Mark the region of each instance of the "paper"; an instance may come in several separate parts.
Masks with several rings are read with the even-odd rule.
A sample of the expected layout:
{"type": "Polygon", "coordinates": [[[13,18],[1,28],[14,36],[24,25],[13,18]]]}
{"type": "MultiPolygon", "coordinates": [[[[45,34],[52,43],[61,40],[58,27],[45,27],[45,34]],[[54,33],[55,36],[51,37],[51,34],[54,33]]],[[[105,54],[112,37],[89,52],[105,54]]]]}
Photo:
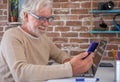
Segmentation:
{"type": "Polygon", "coordinates": [[[71,78],[59,79],[49,80],[46,82],[98,82],[100,80],[97,78],[83,78],[79,77],[77,78],[71,78]]]}
{"type": "Polygon", "coordinates": [[[115,65],[116,63],[115,67],[116,65],[115,70],[115,82],[120,82],[120,60],[116,60],[115,65]]]}
{"type": "Polygon", "coordinates": [[[59,79],[49,80],[46,82],[75,82],[75,78],[67,78],[63,79],[59,79]]]}

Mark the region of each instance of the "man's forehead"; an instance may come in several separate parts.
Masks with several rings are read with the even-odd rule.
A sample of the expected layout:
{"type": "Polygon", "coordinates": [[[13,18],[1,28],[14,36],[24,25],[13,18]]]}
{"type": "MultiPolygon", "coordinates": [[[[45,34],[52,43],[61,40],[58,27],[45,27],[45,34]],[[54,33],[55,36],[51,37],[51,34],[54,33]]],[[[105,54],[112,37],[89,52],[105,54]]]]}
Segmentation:
{"type": "Polygon", "coordinates": [[[37,15],[43,15],[47,16],[51,15],[52,11],[52,9],[50,8],[45,8],[41,9],[35,12],[37,15]]]}

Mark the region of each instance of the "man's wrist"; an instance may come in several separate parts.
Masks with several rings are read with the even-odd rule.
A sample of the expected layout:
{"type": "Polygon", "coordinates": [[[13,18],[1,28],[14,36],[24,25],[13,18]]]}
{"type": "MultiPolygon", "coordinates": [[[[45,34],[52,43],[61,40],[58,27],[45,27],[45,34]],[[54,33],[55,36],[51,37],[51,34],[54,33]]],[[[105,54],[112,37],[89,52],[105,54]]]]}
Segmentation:
{"type": "Polygon", "coordinates": [[[71,57],[66,59],[62,62],[64,63],[69,62],[72,58],[71,57]]]}

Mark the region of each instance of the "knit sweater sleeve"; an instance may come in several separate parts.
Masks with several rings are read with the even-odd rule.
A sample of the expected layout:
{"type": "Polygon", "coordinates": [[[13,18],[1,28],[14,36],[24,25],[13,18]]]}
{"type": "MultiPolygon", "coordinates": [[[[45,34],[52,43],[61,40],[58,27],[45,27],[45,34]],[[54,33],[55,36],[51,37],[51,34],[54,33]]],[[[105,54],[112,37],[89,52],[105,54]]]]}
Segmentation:
{"type": "Polygon", "coordinates": [[[22,37],[21,37],[16,34],[12,33],[12,34],[8,32],[9,33],[5,33],[2,40],[1,45],[2,49],[2,53],[5,58],[6,62],[7,62],[8,66],[9,67],[14,79],[15,79],[16,82],[39,82],[45,80],[53,79],[55,78],[72,77],[72,71],[71,64],[68,62],[63,64],[55,65],[36,65],[27,63],[27,62],[24,52],[24,46],[20,43],[22,43],[21,41],[22,37]]]}
{"type": "Polygon", "coordinates": [[[46,39],[45,37],[46,41],[48,41],[48,42],[50,46],[50,57],[59,63],[63,63],[64,60],[71,57],[69,56],[71,55],[69,55],[65,52],[58,48],[52,41],[53,40],[51,40],[46,36],[45,35],[46,39]]]}

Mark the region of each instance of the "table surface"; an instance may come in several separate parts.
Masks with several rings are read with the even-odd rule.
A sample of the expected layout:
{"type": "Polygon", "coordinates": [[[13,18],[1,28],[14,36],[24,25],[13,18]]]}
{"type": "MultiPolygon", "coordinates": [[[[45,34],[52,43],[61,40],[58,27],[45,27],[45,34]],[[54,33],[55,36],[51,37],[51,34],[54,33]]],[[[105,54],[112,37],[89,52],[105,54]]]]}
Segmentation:
{"type": "MultiPolygon", "coordinates": [[[[102,61],[100,62],[112,63],[113,65],[113,67],[98,67],[98,69],[96,73],[95,78],[100,78],[100,81],[98,82],[115,82],[115,65],[114,61],[102,61]]],[[[76,77],[72,77],[72,78],[58,79],[46,81],[49,82],[75,82],[76,77]]]]}
{"type": "Polygon", "coordinates": [[[97,72],[95,76],[95,77],[99,77],[100,78],[100,82],[114,82],[115,80],[115,64],[114,61],[103,61],[108,63],[109,63],[109,62],[113,64],[114,66],[114,67],[99,67],[97,72]]]}

